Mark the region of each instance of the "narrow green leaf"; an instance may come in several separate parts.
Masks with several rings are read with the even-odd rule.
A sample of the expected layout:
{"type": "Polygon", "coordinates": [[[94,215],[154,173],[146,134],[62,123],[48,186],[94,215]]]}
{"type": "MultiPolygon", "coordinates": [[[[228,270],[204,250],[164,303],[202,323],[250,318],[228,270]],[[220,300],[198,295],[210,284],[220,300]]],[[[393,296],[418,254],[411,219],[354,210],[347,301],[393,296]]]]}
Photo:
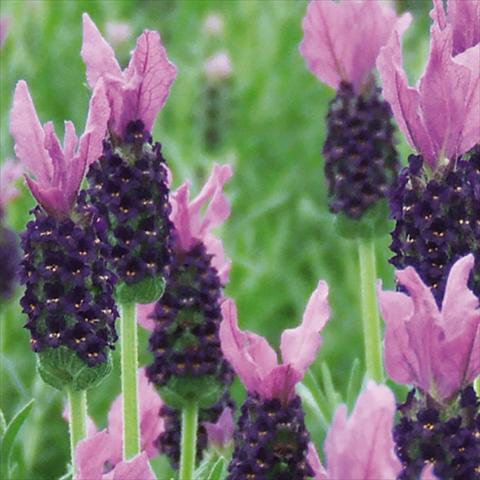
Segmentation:
{"type": "Polygon", "coordinates": [[[321,369],[322,371],[322,380],[323,386],[328,403],[331,414],[332,416],[336,409],[337,405],[342,402],[341,397],[335,389],[333,383],[332,377],[328,366],[326,363],[322,363],[321,369]]]}
{"type": "Polygon", "coordinates": [[[222,480],[224,476],[226,468],[226,459],[223,457],[219,457],[215,464],[213,466],[209,474],[206,478],[206,480],[222,480]]]}
{"type": "Polygon", "coordinates": [[[306,374],[302,383],[308,388],[320,410],[324,413],[327,419],[330,420],[331,416],[330,408],[329,403],[327,398],[322,391],[312,371],[308,370],[306,374]]]}
{"type": "Polygon", "coordinates": [[[299,383],[296,388],[298,394],[301,398],[304,405],[307,409],[311,409],[314,414],[315,414],[315,418],[321,426],[322,430],[327,431],[329,426],[329,422],[327,419],[327,415],[322,411],[320,406],[315,399],[315,398],[311,391],[307,386],[302,383],[299,383]]]}
{"type": "Polygon", "coordinates": [[[0,448],[0,478],[3,480],[7,480],[9,477],[9,458],[13,443],[21,427],[25,421],[33,407],[34,400],[32,399],[18,412],[8,425],[2,438],[0,448]]]}
{"type": "Polygon", "coordinates": [[[2,410],[0,408],[0,438],[2,438],[7,427],[5,417],[2,410]]]}
{"type": "Polygon", "coordinates": [[[360,362],[357,357],[353,362],[349,377],[346,400],[347,406],[350,412],[352,409],[354,404],[360,388],[362,381],[362,376],[361,371],[360,362]]]}

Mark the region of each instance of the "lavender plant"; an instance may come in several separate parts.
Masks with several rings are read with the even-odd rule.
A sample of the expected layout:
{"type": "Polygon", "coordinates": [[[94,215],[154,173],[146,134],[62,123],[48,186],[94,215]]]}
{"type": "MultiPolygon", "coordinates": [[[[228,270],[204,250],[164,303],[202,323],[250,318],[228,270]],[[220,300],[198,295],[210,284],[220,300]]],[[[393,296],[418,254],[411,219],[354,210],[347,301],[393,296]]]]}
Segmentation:
{"type": "MultiPolygon", "coordinates": [[[[412,19],[408,13],[399,19],[392,7],[375,0],[311,0],[303,22],[304,36],[300,49],[314,75],[337,91],[326,118],[327,136],[323,150],[330,205],[338,235],[357,241],[360,271],[359,282],[365,343],[365,377],[357,399],[351,380],[345,403],[324,365],[322,388],[310,370],[322,343],[340,323],[330,309],[329,286],[321,280],[309,300],[300,325],[283,331],[280,342],[281,363],[266,338],[239,327],[235,302],[225,296],[231,264],[215,231],[230,215],[230,203],[223,189],[234,173],[230,165],[214,164],[210,178],[192,201],[188,181],[171,193],[172,179],[159,143],[153,143],[152,129],[176,75],[157,32],[146,30],[139,38],[128,67],[122,71],[111,48],[87,14],[83,18],[84,33],[82,54],[93,93],[84,134],[78,140],[72,122],[66,122],[63,148],[50,122],[41,127],[26,82],[20,81],[15,89],[10,128],[27,184],[38,204],[22,238],[23,258],[20,276],[25,289],[21,302],[42,379],[67,394],[73,468],[66,474],[76,480],[152,480],[172,477],[165,462],[161,467],[155,462],[160,453],[167,455],[180,480],[278,480],[480,479],[480,228],[480,1],[447,1],[433,0],[430,52],[426,69],[416,88],[410,87],[402,64],[401,39],[412,19]],[[114,293],[121,306],[121,359],[122,394],[111,405],[106,429],[100,430],[86,412],[86,389],[98,384],[111,368],[111,351],[117,338],[114,293]],[[397,291],[385,290],[376,278],[375,240],[387,232],[387,209],[395,223],[392,246],[397,291]],[[144,369],[138,369],[137,322],[149,331],[149,348],[153,361],[144,369]],[[402,171],[394,139],[394,119],[415,151],[402,171]],[[238,412],[229,391],[237,374],[247,394],[238,412]],[[319,424],[325,439],[323,449],[313,442],[319,424]],[[385,323],[382,359],[382,336],[377,301],[385,323]],[[383,359],[390,387],[383,385],[383,359]],[[374,78],[375,63],[382,82],[374,78]],[[81,190],[85,175],[89,186],[81,190]]],[[[0,474],[8,480],[16,475],[9,459],[16,433],[32,407],[31,402],[7,426],[0,414],[0,474]]],[[[209,92],[217,94],[231,70],[230,62],[218,57],[205,67],[209,92]]],[[[215,151],[223,127],[206,127],[206,150],[215,151]]],[[[219,16],[210,16],[204,27],[208,35],[219,35],[225,29],[219,16]]],[[[5,189],[0,197],[0,217],[13,193],[5,189]]],[[[124,43],[131,33],[126,28],[117,40],[124,43]]],[[[0,244],[6,237],[0,225],[0,244]]]]}

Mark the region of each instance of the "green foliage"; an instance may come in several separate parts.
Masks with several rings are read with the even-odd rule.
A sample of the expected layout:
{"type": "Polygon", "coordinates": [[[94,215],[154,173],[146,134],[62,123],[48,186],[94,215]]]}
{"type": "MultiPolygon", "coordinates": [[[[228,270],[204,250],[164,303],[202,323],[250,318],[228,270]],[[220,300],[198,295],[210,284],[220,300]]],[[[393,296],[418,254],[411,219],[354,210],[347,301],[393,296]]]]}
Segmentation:
{"type": "MultiPolygon", "coordinates": [[[[263,334],[276,346],[282,329],[297,326],[308,298],[321,277],[329,282],[333,315],[323,334],[323,346],[311,374],[318,385],[323,383],[320,362],[329,364],[333,385],[345,388],[354,358],[363,358],[358,296],[358,264],[355,243],[339,237],[327,208],[321,149],[325,138],[325,115],[334,91],[319,82],[307,69],[297,49],[302,37],[301,22],[308,1],[244,0],[150,0],[136,1],[2,0],[0,13],[11,17],[10,33],[1,52],[0,101],[0,162],[13,155],[13,144],[8,132],[8,118],[15,83],[20,79],[27,79],[41,121],[53,120],[62,137],[64,119],[71,119],[81,134],[85,122],[89,95],[81,56],[81,13],[87,11],[104,33],[107,21],[128,21],[136,37],[145,28],[159,30],[169,55],[178,68],[178,76],[166,105],[160,114],[152,136],[163,144],[163,152],[173,173],[174,189],[188,177],[197,193],[215,161],[233,163],[236,172],[226,191],[232,202],[232,214],[220,233],[234,265],[226,293],[237,301],[240,326],[263,334]],[[207,145],[203,134],[206,114],[203,61],[220,48],[229,52],[234,70],[227,94],[228,122],[222,123],[222,143],[213,150],[207,145]],[[207,39],[201,28],[207,13],[219,12],[225,19],[225,35],[215,39],[207,39]]],[[[0,405],[7,418],[13,417],[16,406],[34,397],[38,405],[12,449],[12,461],[18,464],[16,479],[48,480],[62,476],[69,457],[67,426],[62,417],[62,396],[39,380],[35,370],[35,356],[28,347],[28,333],[22,327],[26,320],[18,305],[20,290],[13,301],[0,307],[0,329],[1,376],[0,405]]],[[[415,24],[406,38],[407,63],[413,78],[418,77],[426,56],[428,28],[428,6],[415,11],[415,24]]],[[[114,371],[100,386],[89,391],[89,411],[99,428],[105,427],[108,408],[120,390],[118,358],[114,351],[114,371]]],[[[34,200],[24,187],[22,195],[8,208],[8,224],[19,232],[24,229],[34,200]]],[[[376,238],[379,273],[387,289],[393,285],[392,270],[388,264],[388,234],[376,238]]],[[[314,413],[306,419],[318,446],[324,437],[314,413]]],[[[135,42],[134,38],[117,48],[121,62],[125,66],[135,42]]],[[[146,334],[142,331],[139,353],[142,364],[151,361],[146,334]]],[[[327,423],[333,409],[322,386],[321,409],[327,423]]],[[[154,462],[159,479],[165,480],[166,462],[160,459],[154,462]]],[[[398,145],[404,161],[410,150],[404,142],[398,145]]],[[[314,397],[319,395],[306,379],[305,385],[314,397]]],[[[235,396],[241,398],[242,389],[235,387],[235,396]]],[[[408,6],[428,3],[410,1],[408,6]]]]}
{"type": "Polygon", "coordinates": [[[207,455],[200,465],[194,473],[193,480],[222,480],[226,476],[228,464],[228,461],[225,457],[216,455],[207,455]]]}
{"type": "MultiPolygon", "coordinates": [[[[32,399],[20,410],[5,428],[0,440],[0,478],[7,480],[11,478],[10,456],[13,444],[20,429],[26,420],[33,406],[34,400],[32,399]]],[[[5,420],[2,412],[2,419],[4,424],[5,420]]]]}

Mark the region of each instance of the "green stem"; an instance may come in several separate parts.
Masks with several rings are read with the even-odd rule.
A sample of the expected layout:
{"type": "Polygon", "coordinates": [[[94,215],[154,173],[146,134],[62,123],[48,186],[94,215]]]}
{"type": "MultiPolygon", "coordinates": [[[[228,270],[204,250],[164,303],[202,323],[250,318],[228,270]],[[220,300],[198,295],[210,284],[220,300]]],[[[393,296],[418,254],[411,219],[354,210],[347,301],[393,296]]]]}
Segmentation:
{"type": "Polygon", "coordinates": [[[192,402],[185,407],[182,411],[181,453],[180,464],[180,471],[179,480],[192,480],[195,468],[197,436],[198,416],[198,407],[196,403],[192,402]]]}
{"type": "Polygon", "coordinates": [[[474,382],[475,390],[476,390],[477,396],[480,396],[480,376],[478,376],[474,382]]]}
{"type": "Polygon", "coordinates": [[[76,391],[69,389],[67,392],[70,411],[70,422],[69,427],[72,469],[75,477],[76,469],[76,461],[75,452],[78,442],[86,437],[87,409],[87,401],[86,390],[76,391]]]}
{"type": "Polygon", "coordinates": [[[138,346],[137,325],[135,311],[135,303],[126,303],[121,306],[121,329],[120,333],[121,351],[121,378],[123,398],[123,456],[124,460],[129,460],[140,453],[140,444],[138,402],[137,370],[138,366],[138,346]]]}
{"type": "Polygon", "coordinates": [[[376,279],[377,281],[376,266],[375,245],[373,239],[359,239],[358,244],[360,275],[361,304],[365,354],[367,371],[368,377],[380,383],[384,381],[382,358],[382,350],[380,321],[377,302],[376,289],[376,279]]]}

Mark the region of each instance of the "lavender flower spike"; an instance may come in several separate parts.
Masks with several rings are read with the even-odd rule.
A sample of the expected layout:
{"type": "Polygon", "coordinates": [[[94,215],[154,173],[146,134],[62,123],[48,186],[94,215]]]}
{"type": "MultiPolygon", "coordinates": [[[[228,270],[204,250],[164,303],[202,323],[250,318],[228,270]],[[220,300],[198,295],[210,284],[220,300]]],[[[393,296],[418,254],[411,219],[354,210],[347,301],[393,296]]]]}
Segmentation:
{"type": "Polygon", "coordinates": [[[87,68],[87,79],[90,86],[93,90],[99,78],[105,81],[106,89],[111,108],[111,115],[109,123],[110,130],[122,139],[125,135],[128,124],[133,121],[141,120],[146,130],[151,133],[157,115],[167,100],[171,86],[176,76],[176,67],[169,61],[158,32],[146,30],[139,38],[128,67],[122,71],[115,57],[114,51],[102,36],[86,12],[83,16],[83,44],[81,54],[87,68]]]}
{"type": "Polygon", "coordinates": [[[87,167],[98,158],[102,151],[102,141],[105,136],[110,111],[106,97],[103,83],[99,82],[94,91],[90,103],[89,113],[84,134],[78,139],[72,122],[66,120],[64,147],[62,148],[55,133],[53,123],[49,122],[42,127],[35,110],[26,82],[20,81],[17,85],[14,96],[14,102],[11,114],[10,131],[15,140],[15,152],[26,170],[33,176],[26,177],[29,188],[38,202],[49,214],[59,217],[68,217],[74,204],[87,167]]]}
{"type": "Polygon", "coordinates": [[[347,419],[347,409],[345,405],[341,405],[337,410],[325,442],[325,451],[328,467],[324,469],[313,446],[309,448],[308,462],[315,472],[315,480],[355,480],[388,479],[396,478],[401,469],[400,461],[395,457],[392,433],[395,410],[395,399],[391,391],[385,386],[369,382],[366,391],[359,396],[351,416],[347,419]]]}
{"type": "MultiPolygon", "coordinates": [[[[457,157],[471,149],[480,139],[480,91],[478,87],[480,80],[480,44],[471,47],[454,57],[453,36],[452,25],[441,21],[432,25],[430,54],[424,74],[415,88],[410,87],[402,64],[401,39],[408,25],[406,20],[395,31],[386,46],[382,48],[377,63],[383,83],[383,93],[390,105],[400,128],[413,148],[423,155],[424,159],[434,171],[446,160],[454,162],[457,157]]],[[[438,11],[434,18],[440,18],[438,11]]]]}
{"type": "Polygon", "coordinates": [[[450,402],[459,392],[480,374],[480,315],[479,300],[467,287],[469,276],[474,264],[474,257],[470,254],[457,261],[450,271],[441,310],[437,306],[431,291],[422,281],[414,269],[409,267],[402,271],[397,271],[397,281],[410,293],[379,291],[378,296],[381,309],[386,325],[385,348],[385,364],[389,376],[398,383],[413,384],[442,404],[450,402]]]}
{"type": "Polygon", "coordinates": [[[207,432],[209,444],[213,445],[216,449],[222,449],[233,443],[234,421],[232,409],[227,407],[223,411],[216,422],[204,422],[203,424],[207,432]]]}
{"type": "Polygon", "coordinates": [[[222,304],[223,320],[220,329],[220,337],[223,353],[240,377],[248,391],[248,396],[241,409],[241,413],[234,436],[235,440],[235,448],[229,468],[228,480],[238,480],[246,478],[260,478],[268,480],[288,480],[294,478],[305,478],[313,475],[313,470],[306,460],[309,446],[309,434],[305,426],[301,400],[295,393],[295,385],[299,382],[314,359],[321,343],[320,333],[331,315],[327,299],[328,289],[326,282],[319,282],[307,305],[301,326],[283,332],[280,347],[284,364],[278,365],[276,353],[263,337],[250,332],[243,332],[238,327],[235,304],[232,300],[227,300],[222,304]]]}

